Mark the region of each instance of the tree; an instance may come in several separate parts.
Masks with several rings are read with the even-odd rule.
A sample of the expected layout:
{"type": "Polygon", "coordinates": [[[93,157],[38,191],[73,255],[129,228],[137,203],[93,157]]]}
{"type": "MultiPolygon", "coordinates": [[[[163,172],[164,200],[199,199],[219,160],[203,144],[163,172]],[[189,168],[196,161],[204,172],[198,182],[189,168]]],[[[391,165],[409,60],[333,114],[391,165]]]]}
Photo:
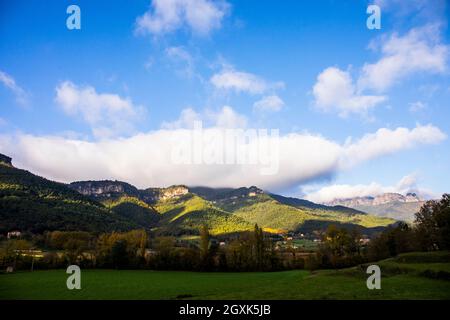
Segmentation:
{"type": "Polygon", "coordinates": [[[368,248],[368,256],[369,260],[373,261],[395,256],[399,254],[416,250],[415,234],[413,229],[407,224],[403,222],[399,222],[396,226],[388,228],[376,237],[370,241],[368,248]]]}
{"type": "Polygon", "coordinates": [[[416,231],[417,239],[423,250],[445,250],[450,248],[450,194],[444,194],[441,200],[439,201],[432,200],[425,203],[415,217],[416,231]]]}
{"type": "Polygon", "coordinates": [[[119,269],[124,267],[128,265],[129,260],[128,258],[127,245],[127,241],[122,239],[115,242],[111,249],[111,254],[112,262],[115,268],[119,269]]]}
{"type": "Polygon", "coordinates": [[[144,229],[143,231],[142,229],[141,240],[140,238],[139,249],[139,255],[140,257],[144,257],[145,255],[145,250],[147,246],[148,238],[147,234],[144,229]]]}
{"type": "Polygon", "coordinates": [[[262,270],[264,263],[265,249],[264,236],[262,228],[259,228],[257,224],[255,224],[254,231],[254,237],[255,257],[256,267],[258,270],[262,270]]]}
{"type": "Polygon", "coordinates": [[[322,258],[324,266],[330,266],[334,268],[343,267],[356,264],[362,261],[360,240],[361,236],[358,230],[354,229],[349,232],[344,228],[339,228],[334,225],[330,225],[327,230],[323,238],[323,242],[320,248],[320,254],[322,258]]]}
{"type": "Polygon", "coordinates": [[[81,240],[77,239],[68,239],[66,243],[62,246],[65,250],[66,255],[68,259],[69,264],[73,264],[77,263],[78,259],[82,255],[83,251],[87,249],[87,244],[81,240]]]}
{"type": "Polygon", "coordinates": [[[157,254],[151,260],[151,264],[157,269],[172,269],[176,268],[177,261],[176,256],[175,246],[176,240],[174,237],[158,237],[153,240],[155,250],[156,248],[157,254]]]}
{"type": "Polygon", "coordinates": [[[212,264],[212,257],[210,253],[210,236],[209,231],[206,225],[203,225],[200,230],[200,253],[201,267],[203,270],[207,270],[211,268],[212,264]]]}

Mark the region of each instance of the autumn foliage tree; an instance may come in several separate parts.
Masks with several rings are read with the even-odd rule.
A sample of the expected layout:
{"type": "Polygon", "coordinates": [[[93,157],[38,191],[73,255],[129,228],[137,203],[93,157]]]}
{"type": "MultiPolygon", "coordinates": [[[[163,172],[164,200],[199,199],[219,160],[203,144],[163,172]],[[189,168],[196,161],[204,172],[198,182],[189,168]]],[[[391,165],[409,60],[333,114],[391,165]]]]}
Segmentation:
{"type": "Polygon", "coordinates": [[[417,238],[419,244],[422,250],[446,250],[450,249],[450,194],[444,194],[439,202],[435,200],[427,201],[416,215],[415,219],[417,238]]]}

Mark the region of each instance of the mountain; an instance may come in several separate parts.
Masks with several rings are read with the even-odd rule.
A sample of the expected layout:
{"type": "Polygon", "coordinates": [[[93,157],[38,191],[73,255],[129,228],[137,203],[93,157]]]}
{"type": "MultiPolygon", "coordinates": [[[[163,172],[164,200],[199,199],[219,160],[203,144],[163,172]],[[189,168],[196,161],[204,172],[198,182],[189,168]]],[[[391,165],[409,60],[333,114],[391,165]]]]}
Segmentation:
{"type": "Polygon", "coordinates": [[[379,231],[378,227],[384,227],[395,222],[391,219],[375,217],[360,211],[342,206],[327,206],[296,198],[290,198],[268,193],[254,186],[249,187],[231,188],[190,187],[182,185],[165,188],[149,188],[144,190],[130,189],[127,183],[116,181],[88,181],[69,184],[73,188],[102,201],[106,206],[120,199],[121,195],[117,191],[122,189],[122,197],[136,197],[135,201],[141,201],[153,207],[161,216],[159,223],[154,230],[159,233],[176,235],[187,234],[197,234],[200,226],[205,223],[213,234],[238,232],[252,229],[255,222],[269,232],[308,231],[315,229],[324,229],[331,224],[338,224],[345,227],[358,226],[367,234],[379,231]],[[99,190],[99,185],[103,189],[103,195],[99,190]]]}
{"type": "Polygon", "coordinates": [[[414,220],[414,214],[419,211],[421,206],[426,202],[415,193],[408,193],[404,195],[397,193],[385,193],[377,196],[373,196],[359,197],[343,199],[336,199],[326,204],[329,205],[340,205],[352,208],[358,210],[381,217],[389,217],[397,220],[401,220],[411,222],[414,220]]]}
{"type": "MultiPolygon", "coordinates": [[[[141,224],[144,218],[151,216],[151,228],[160,235],[198,234],[199,229],[202,225],[206,225],[212,234],[239,232],[252,229],[254,225],[214,205],[207,194],[199,191],[207,188],[191,189],[183,185],[177,185],[164,188],[149,188],[140,190],[124,182],[106,180],[104,181],[82,181],[71,183],[69,187],[93,199],[97,200],[115,212],[123,216],[129,211],[129,206],[126,211],[123,206],[134,205],[134,211],[138,210],[138,206],[142,211],[146,208],[153,212],[143,212],[139,215],[141,224]],[[122,206],[121,212],[116,210],[122,206]],[[193,192],[197,190],[199,194],[193,192]]],[[[125,217],[135,221],[136,217],[129,213],[125,217]]]]}
{"type": "Polygon", "coordinates": [[[0,155],[0,232],[18,229],[23,231],[40,232],[48,230],[82,230],[98,232],[144,228],[160,235],[173,235],[198,234],[200,227],[206,225],[212,234],[223,234],[240,232],[253,229],[255,222],[269,232],[278,233],[287,231],[308,232],[325,229],[329,224],[338,224],[344,227],[359,227],[364,233],[369,234],[395,222],[391,219],[373,216],[360,211],[342,206],[327,206],[300,199],[285,197],[266,192],[256,186],[236,188],[189,187],[184,185],[177,185],[164,188],[155,188],[139,189],[125,182],[108,180],[98,181],[79,181],[68,184],[57,183],[35,175],[27,171],[14,168],[9,157],[0,155]]]}
{"type": "Polygon", "coordinates": [[[164,200],[159,202],[156,207],[162,216],[160,226],[157,231],[162,234],[180,235],[185,234],[198,234],[199,226],[206,225],[212,234],[232,233],[251,230],[255,225],[229,212],[219,208],[209,201],[193,193],[189,193],[185,195],[164,200]]]}
{"type": "Polygon", "coordinates": [[[67,185],[51,181],[33,174],[27,171],[15,168],[12,163],[10,158],[0,154],[0,234],[14,229],[39,233],[49,230],[77,230],[99,232],[118,230],[128,230],[139,227],[138,224],[121,217],[101,204],[71,189],[67,185]]]}
{"type": "Polygon", "coordinates": [[[188,188],[184,186],[173,186],[166,188],[149,188],[144,190],[140,190],[133,186],[125,182],[119,181],[103,180],[101,181],[81,181],[70,183],[68,186],[72,189],[92,199],[100,202],[108,208],[119,215],[140,225],[148,229],[157,227],[161,218],[161,214],[153,206],[159,202],[178,198],[189,193],[188,188]]]}
{"type": "Polygon", "coordinates": [[[348,214],[361,214],[364,212],[341,205],[328,205],[318,204],[307,200],[289,197],[286,197],[274,194],[269,195],[276,200],[281,203],[299,208],[310,209],[319,209],[327,211],[337,211],[344,212],[348,214]]]}

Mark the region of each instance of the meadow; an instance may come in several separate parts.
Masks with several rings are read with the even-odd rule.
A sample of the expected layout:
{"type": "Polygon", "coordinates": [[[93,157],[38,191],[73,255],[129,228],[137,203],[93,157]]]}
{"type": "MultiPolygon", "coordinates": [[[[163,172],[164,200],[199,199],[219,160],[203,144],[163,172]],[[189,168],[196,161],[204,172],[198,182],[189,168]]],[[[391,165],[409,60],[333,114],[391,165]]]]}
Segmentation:
{"type": "Polygon", "coordinates": [[[278,272],[216,273],[171,271],[127,270],[83,270],[81,278],[81,290],[67,290],[66,285],[67,275],[64,270],[21,272],[0,275],[0,299],[219,299],[223,300],[232,299],[352,299],[450,299],[450,265],[447,252],[439,254],[406,254],[379,262],[382,271],[381,290],[368,290],[366,286],[367,275],[365,271],[366,265],[338,270],[321,270],[315,271],[299,270],[278,272]]]}

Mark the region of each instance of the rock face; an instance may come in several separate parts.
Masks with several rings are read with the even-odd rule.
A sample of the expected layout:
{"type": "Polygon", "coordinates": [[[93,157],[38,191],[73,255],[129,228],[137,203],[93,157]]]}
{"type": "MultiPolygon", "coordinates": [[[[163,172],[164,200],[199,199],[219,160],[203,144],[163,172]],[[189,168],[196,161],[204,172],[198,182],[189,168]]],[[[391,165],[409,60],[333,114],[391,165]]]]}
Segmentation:
{"type": "Polygon", "coordinates": [[[252,187],[244,187],[236,189],[229,193],[227,196],[231,198],[237,198],[242,197],[240,198],[247,197],[254,197],[259,194],[263,194],[265,192],[264,191],[254,186],[250,186],[252,187]]]}
{"type": "Polygon", "coordinates": [[[328,203],[328,205],[341,205],[379,216],[388,217],[400,220],[410,221],[414,221],[414,214],[419,211],[420,207],[424,204],[424,199],[423,199],[415,193],[410,192],[405,195],[397,193],[386,193],[374,197],[370,196],[341,199],[336,199],[328,203]]]}
{"type": "Polygon", "coordinates": [[[74,182],[69,185],[69,187],[84,195],[100,201],[117,198],[125,196],[135,197],[149,204],[151,204],[161,200],[166,200],[180,197],[188,193],[189,189],[185,186],[173,186],[166,188],[149,188],[145,190],[140,190],[133,186],[127,183],[119,181],[104,180],[100,181],[84,181],[74,182]]]}
{"type": "Polygon", "coordinates": [[[326,204],[329,205],[341,205],[349,207],[362,206],[373,206],[391,203],[396,202],[404,203],[419,202],[424,201],[415,193],[408,193],[404,195],[397,193],[385,193],[374,197],[370,196],[341,199],[336,199],[326,204]]]}
{"type": "Polygon", "coordinates": [[[138,189],[131,185],[120,181],[102,180],[104,181],[87,181],[73,182],[68,186],[73,189],[86,196],[89,196],[95,198],[110,198],[117,197],[123,195],[133,196],[137,196],[139,192],[138,189]]]}
{"type": "Polygon", "coordinates": [[[167,200],[171,199],[178,198],[189,193],[189,188],[183,185],[179,185],[177,186],[171,186],[167,188],[151,188],[144,191],[148,192],[151,196],[150,197],[151,201],[156,201],[167,200]]]}
{"type": "Polygon", "coordinates": [[[12,158],[9,157],[0,153],[0,163],[6,164],[7,165],[12,166],[12,158]]]}

